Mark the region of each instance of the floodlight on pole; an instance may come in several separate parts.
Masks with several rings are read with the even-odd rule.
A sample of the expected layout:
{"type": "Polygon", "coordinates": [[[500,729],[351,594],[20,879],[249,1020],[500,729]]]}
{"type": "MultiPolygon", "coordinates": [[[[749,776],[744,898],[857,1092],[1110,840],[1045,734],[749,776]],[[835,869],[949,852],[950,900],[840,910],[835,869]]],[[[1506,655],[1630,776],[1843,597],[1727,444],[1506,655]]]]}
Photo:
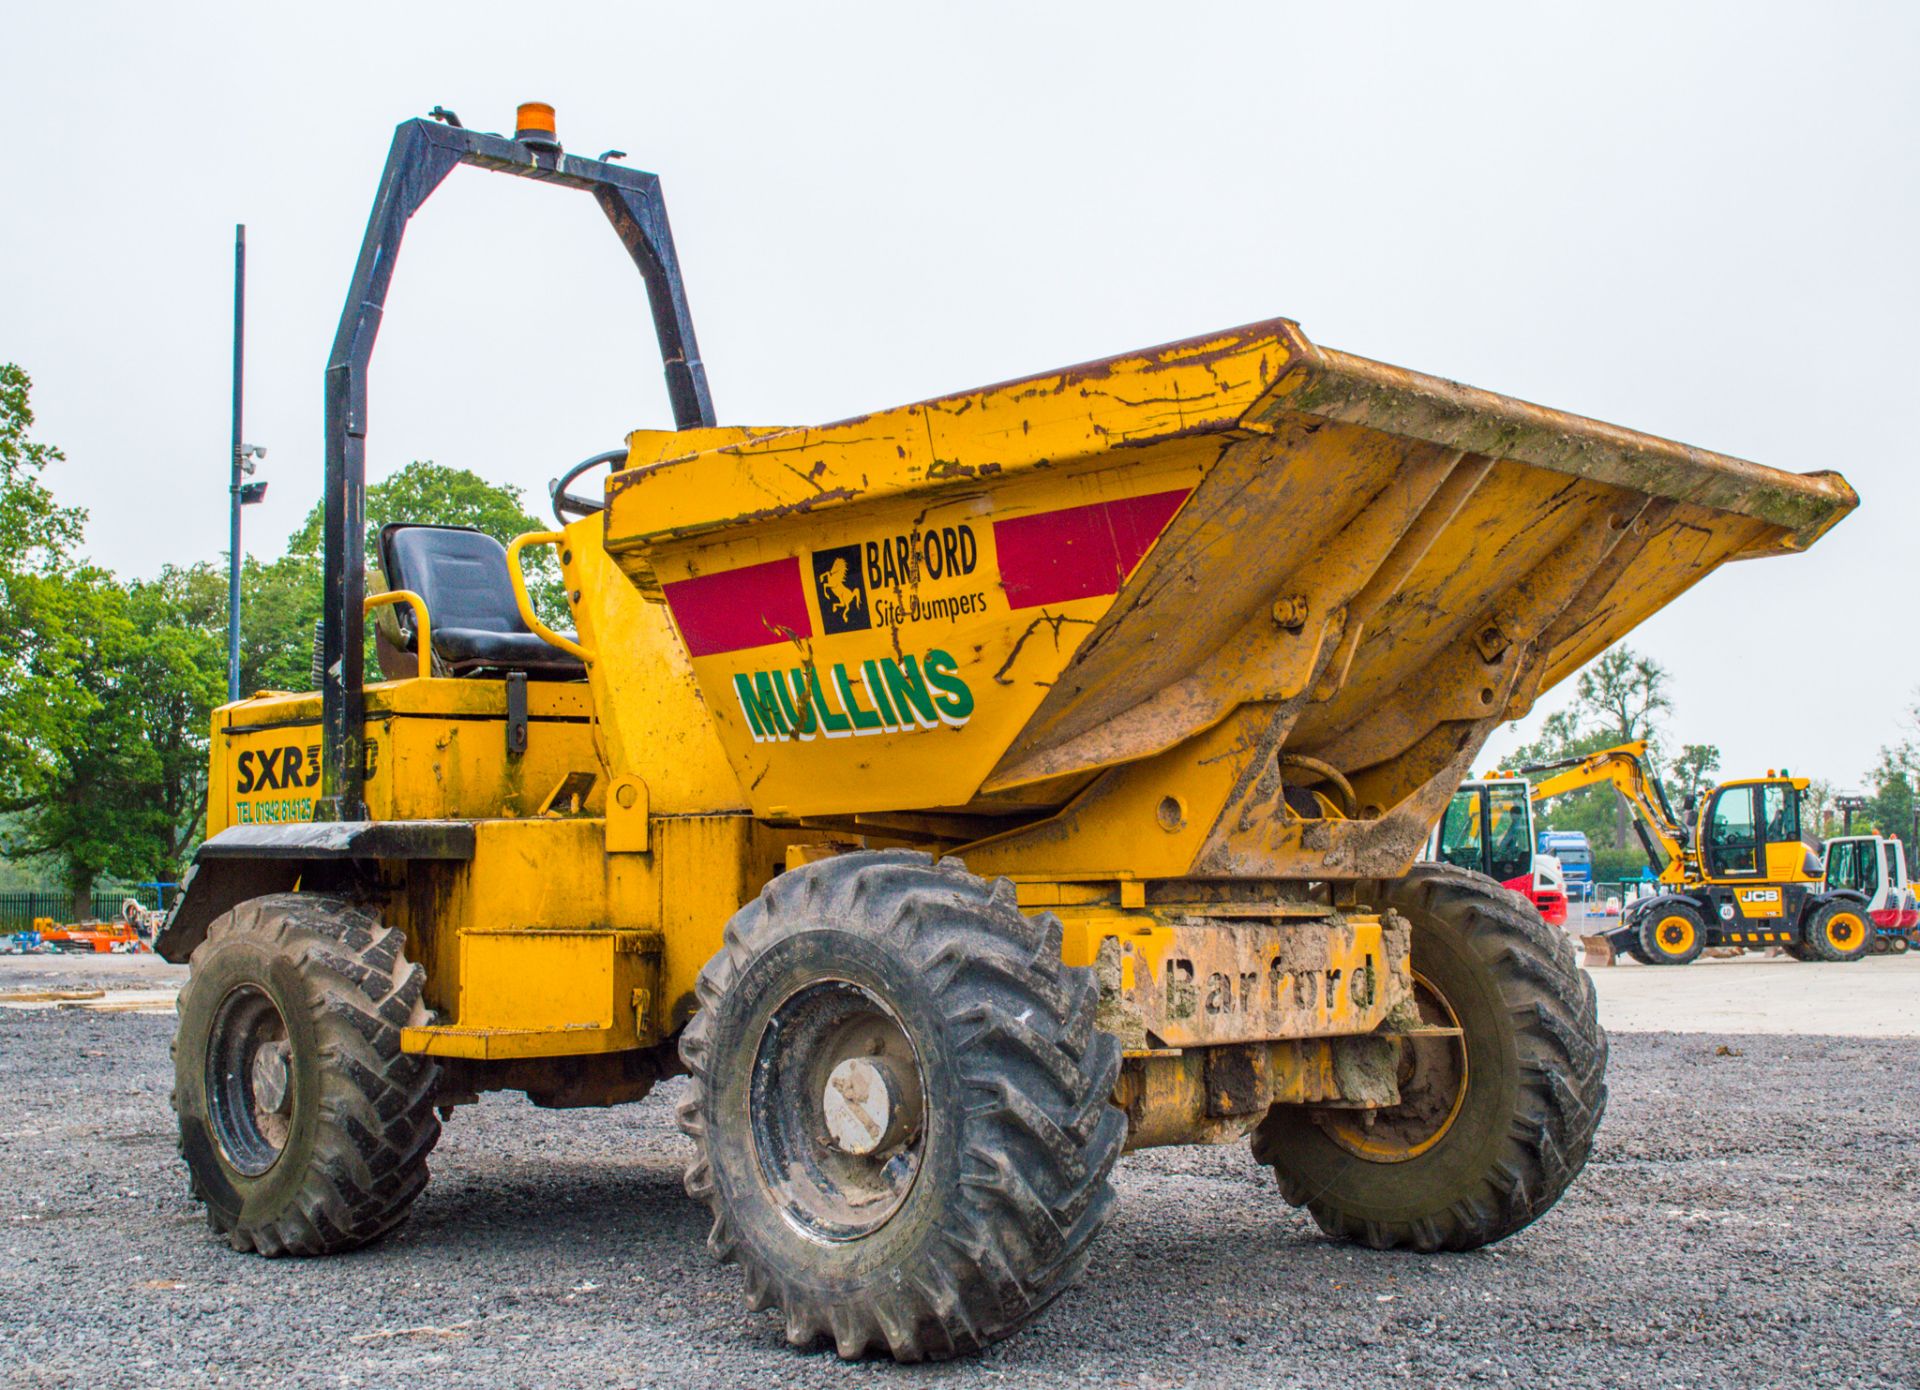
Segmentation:
{"type": "Polygon", "coordinates": [[[256,471],[257,461],[266,458],[266,447],[245,442],[242,431],[245,276],[245,227],[237,224],[235,246],[234,326],[232,376],[232,425],[229,490],[230,498],[230,525],[228,619],[228,700],[234,701],[240,698],[240,616],[242,564],[241,517],[243,507],[262,501],[268,483],[244,481],[256,471]]]}

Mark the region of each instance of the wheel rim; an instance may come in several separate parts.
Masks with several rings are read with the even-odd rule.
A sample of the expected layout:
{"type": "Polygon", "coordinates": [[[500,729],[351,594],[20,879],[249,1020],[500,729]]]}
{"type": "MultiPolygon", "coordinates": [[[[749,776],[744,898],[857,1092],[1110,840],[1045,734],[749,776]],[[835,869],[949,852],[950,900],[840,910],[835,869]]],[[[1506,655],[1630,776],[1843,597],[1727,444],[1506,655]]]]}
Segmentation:
{"type": "Polygon", "coordinates": [[[1830,916],[1825,927],[1825,936],[1830,946],[1841,952],[1849,952],[1857,948],[1864,936],[1864,925],[1857,915],[1849,911],[1841,911],[1830,916]]]}
{"type": "MultiPolygon", "coordinates": [[[[1460,1114],[1468,1091],[1469,1065],[1464,1032],[1455,1035],[1406,1039],[1400,1045],[1399,1077],[1400,1105],[1370,1112],[1322,1112],[1321,1127],[1339,1147],[1367,1161],[1389,1163],[1409,1161],[1429,1151],[1445,1137],[1460,1114]]],[[[1416,971],[1413,976],[1415,1000],[1424,1026],[1459,1030],[1461,1026],[1455,1011],[1435,985],[1416,971]]]]}
{"type": "Polygon", "coordinates": [[[244,983],[229,992],[215,1013],[207,1056],[207,1091],[211,1128],[225,1161],[245,1176],[256,1177],[271,1169],[286,1145],[294,1110],[296,1086],[289,1038],[284,1018],[270,996],[258,986],[244,983]]]}
{"type": "Polygon", "coordinates": [[[1696,939],[1696,930],[1691,920],[1679,914],[1671,914],[1659,920],[1654,935],[1656,944],[1663,954],[1676,957],[1687,954],[1694,946],[1696,939]]]}
{"type": "Polygon", "coordinates": [[[922,1167],[926,1136],[926,1077],[910,1036],[891,1006],[868,989],[843,979],[810,983],[787,996],[768,1017],[757,1050],[749,1096],[750,1122],[761,1181],[769,1202],[802,1234],[821,1241],[852,1241],[872,1234],[893,1218],[904,1204],[922,1167]]]}

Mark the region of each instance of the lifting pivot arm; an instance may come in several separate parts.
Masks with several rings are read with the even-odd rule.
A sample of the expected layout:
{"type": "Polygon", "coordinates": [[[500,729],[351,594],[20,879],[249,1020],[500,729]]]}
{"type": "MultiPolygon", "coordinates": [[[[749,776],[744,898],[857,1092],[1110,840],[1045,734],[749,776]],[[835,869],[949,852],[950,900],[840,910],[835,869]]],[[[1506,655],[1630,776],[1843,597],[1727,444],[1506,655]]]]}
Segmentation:
{"type": "Polygon", "coordinates": [[[367,373],[398,251],[408,220],[454,168],[463,163],[587,192],[595,198],[635,263],[646,285],[677,429],[711,426],[715,418],[657,176],[650,173],[562,153],[557,144],[527,142],[417,118],[397,127],[325,373],[325,487],[323,532],[322,709],[322,789],[316,819],[364,819],[364,506],[367,373]]]}
{"type": "Polygon", "coordinates": [[[1669,864],[1681,862],[1687,854],[1688,833],[1672,812],[1660,783],[1647,768],[1648,744],[1642,739],[1581,756],[1518,769],[1524,774],[1553,773],[1532,785],[1530,797],[1535,804],[1590,786],[1604,784],[1612,786],[1636,812],[1636,829],[1652,860],[1655,847],[1669,864]]]}

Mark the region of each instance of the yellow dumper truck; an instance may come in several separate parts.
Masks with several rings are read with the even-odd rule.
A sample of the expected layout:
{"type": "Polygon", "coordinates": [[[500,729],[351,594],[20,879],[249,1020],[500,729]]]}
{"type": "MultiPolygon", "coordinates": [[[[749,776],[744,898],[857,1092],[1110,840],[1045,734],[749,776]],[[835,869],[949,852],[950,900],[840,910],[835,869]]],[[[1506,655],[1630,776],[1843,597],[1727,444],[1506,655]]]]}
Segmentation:
{"type": "Polygon", "coordinates": [[[512,139],[420,119],[399,126],[328,368],[322,690],[254,695],[215,715],[208,836],[160,946],[193,969],[180,1001],[175,1098],[183,1156],[212,1226],[240,1250],[317,1255],[360,1245],[395,1225],[420,1193],[446,1108],[502,1088],[554,1107],[620,1103],[683,1071],[688,1191],[712,1210],[711,1251],[741,1266],[750,1304],[779,1310],[792,1343],[909,1360],[969,1353],[1025,1325],[1075,1280],[1114,1201],[1108,1178],[1123,1149],[1244,1140],[1328,1233],[1377,1247],[1468,1249],[1508,1236],[1548,1210],[1585,1162],[1604,1103],[1605,1041],[1569,941],[1490,879],[1415,858],[1491,730],[1725,561],[1802,550],[1856,504],[1838,474],[1787,474],[1325,349],[1279,319],[818,427],[717,425],[656,178],[562,151],[549,108],[527,106],[512,139]],[[374,541],[382,586],[369,594],[362,509],[368,360],[407,217],[461,163],[587,192],[602,208],[646,279],[677,428],[634,432],[595,488],[580,465],[553,486],[558,528],[501,544],[467,529],[389,526],[374,541]],[[531,545],[557,552],[575,630],[551,629],[530,604],[519,560],[531,545]],[[368,627],[387,680],[364,678],[368,627]]]}

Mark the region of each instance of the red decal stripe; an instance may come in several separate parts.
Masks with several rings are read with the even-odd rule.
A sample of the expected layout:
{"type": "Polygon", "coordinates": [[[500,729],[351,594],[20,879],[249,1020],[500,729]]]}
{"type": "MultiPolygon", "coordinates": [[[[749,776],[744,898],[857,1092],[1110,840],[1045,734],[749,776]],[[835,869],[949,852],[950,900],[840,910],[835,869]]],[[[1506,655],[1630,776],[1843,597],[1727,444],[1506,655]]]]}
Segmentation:
{"type": "Polygon", "coordinates": [[[813,635],[797,556],[663,584],[665,596],[691,656],[697,657],[774,644],[813,635]]]}
{"type": "Polygon", "coordinates": [[[1053,511],[993,523],[1002,582],[1010,608],[1018,609],[1116,593],[1189,494],[1188,488],[1053,511]]]}

